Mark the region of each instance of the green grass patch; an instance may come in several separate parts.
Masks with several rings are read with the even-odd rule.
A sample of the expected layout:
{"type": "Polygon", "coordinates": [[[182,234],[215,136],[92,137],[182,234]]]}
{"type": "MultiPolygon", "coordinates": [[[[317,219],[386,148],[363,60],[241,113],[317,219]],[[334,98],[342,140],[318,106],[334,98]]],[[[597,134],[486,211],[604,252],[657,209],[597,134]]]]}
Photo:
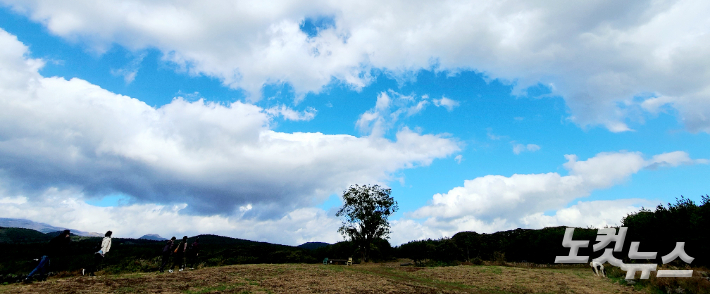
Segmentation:
{"type": "Polygon", "coordinates": [[[344,271],[346,266],[330,265],[323,265],[322,267],[327,269],[328,270],[338,272],[342,272],[344,271]]]}
{"type": "Polygon", "coordinates": [[[502,267],[498,266],[479,266],[477,267],[476,267],[479,271],[483,273],[502,274],[502,267]]]}

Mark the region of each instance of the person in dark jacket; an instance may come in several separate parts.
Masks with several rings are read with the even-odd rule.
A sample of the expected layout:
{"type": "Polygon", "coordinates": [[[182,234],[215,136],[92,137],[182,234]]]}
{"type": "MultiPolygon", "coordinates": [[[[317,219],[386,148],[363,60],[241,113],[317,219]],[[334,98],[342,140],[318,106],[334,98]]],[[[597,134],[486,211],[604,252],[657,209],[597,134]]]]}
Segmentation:
{"type": "Polygon", "coordinates": [[[71,241],[70,238],[70,230],[65,230],[57,236],[51,239],[48,246],[45,250],[46,255],[44,255],[39,259],[39,263],[35,269],[28,274],[24,281],[26,282],[30,282],[35,274],[38,274],[40,280],[46,280],[49,269],[51,259],[55,259],[60,256],[64,255],[71,241]]]}
{"type": "MultiPolygon", "coordinates": [[[[173,260],[173,267],[178,267],[179,271],[183,271],[185,266],[185,259],[184,261],[185,254],[187,250],[187,241],[188,237],[184,236],[182,240],[178,245],[174,251],[173,260]]],[[[172,271],[172,266],[171,269],[172,271]]]]}
{"type": "MultiPolygon", "coordinates": [[[[174,249],[173,248],[174,242],[177,238],[173,236],[170,240],[167,241],[165,246],[163,247],[162,256],[162,262],[159,270],[161,273],[164,272],[164,269],[167,264],[174,249]]],[[[172,269],[170,269],[170,272],[172,272],[172,269]]]]}
{"type": "Polygon", "coordinates": [[[190,270],[195,268],[197,263],[198,263],[199,251],[199,236],[198,236],[189,248],[188,252],[188,258],[190,266],[190,270]]]}

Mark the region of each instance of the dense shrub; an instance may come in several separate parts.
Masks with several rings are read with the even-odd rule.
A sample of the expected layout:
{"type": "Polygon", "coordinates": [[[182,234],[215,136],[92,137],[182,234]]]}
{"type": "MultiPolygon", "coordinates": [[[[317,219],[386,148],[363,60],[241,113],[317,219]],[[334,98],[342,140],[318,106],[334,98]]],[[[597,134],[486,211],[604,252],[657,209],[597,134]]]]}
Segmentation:
{"type": "MultiPolygon", "coordinates": [[[[316,261],[321,261],[325,258],[334,259],[347,259],[352,257],[355,263],[359,263],[361,260],[362,252],[355,243],[348,241],[342,241],[335,244],[330,245],[317,248],[312,251],[312,255],[316,261]]],[[[396,254],[395,250],[386,239],[377,238],[373,240],[370,250],[370,257],[371,261],[378,262],[393,260],[396,254]]]]}
{"type": "Polygon", "coordinates": [[[682,197],[677,199],[675,204],[668,203],[667,208],[659,204],[654,211],[643,208],[638,212],[627,215],[621,222],[623,226],[629,227],[624,252],[628,250],[631,241],[640,241],[640,250],[648,252],[658,252],[655,263],[661,264],[661,257],[669,253],[675,248],[676,242],[685,242],[685,252],[696,259],[691,263],[696,266],[710,266],[710,228],[710,196],[701,196],[701,205],[696,205],[692,200],[682,197]]]}

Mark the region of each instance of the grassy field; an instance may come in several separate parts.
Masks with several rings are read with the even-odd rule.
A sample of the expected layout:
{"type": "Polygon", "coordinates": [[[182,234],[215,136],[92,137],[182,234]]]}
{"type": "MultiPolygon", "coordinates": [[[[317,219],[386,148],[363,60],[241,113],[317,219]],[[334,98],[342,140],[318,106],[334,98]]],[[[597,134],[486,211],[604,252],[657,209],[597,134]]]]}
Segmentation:
{"type": "Polygon", "coordinates": [[[585,268],[539,269],[493,266],[411,267],[400,267],[398,263],[366,264],[349,266],[304,264],[261,264],[214,267],[171,273],[142,273],[115,275],[100,275],[96,277],[75,276],[56,278],[30,284],[15,284],[0,286],[0,293],[639,293],[631,287],[616,284],[607,279],[594,276],[590,270],[585,268]]]}

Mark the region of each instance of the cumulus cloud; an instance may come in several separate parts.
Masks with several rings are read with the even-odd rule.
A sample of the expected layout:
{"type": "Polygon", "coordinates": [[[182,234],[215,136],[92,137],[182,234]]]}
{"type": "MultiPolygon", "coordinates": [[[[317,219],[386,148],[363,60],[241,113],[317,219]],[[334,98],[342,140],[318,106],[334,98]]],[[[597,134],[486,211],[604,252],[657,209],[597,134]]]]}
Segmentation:
{"type": "Polygon", "coordinates": [[[686,152],[678,151],[670,152],[653,156],[653,158],[649,160],[649,163],[646,168],[651,169],[655,169],[661,167],[673,167],[681,165],[704,164],[710,163],[709,159],[691,159],[686,152]]]}
{"type": "Polygon", "coordinates": [[[535,228],[556,225],[600,226],[618,224],[622,217],[644,205],[648,206],[649,201],[640,199],[622,199],[610,201],[580,201],[576,204],[565,208],[573,200],[588,196],[592,191],[611,187],[625,181],[632,175],[645,168],[655,165],[660,161],[678,163],[699,163],[704,161],[690,160],[686,152],[678,151],[656,155],[646,161],[639,152],[623,152],[601,153],[584,161],[579,161],[576,155],[566,155],[567,162],[563,165],[569,174],[565,176],[553,172],[541,174],[515,174],[509,177],[497,175],[489,175],[465,181],[463,187],[455,187],[446,193],[435,194],[429,204],[405,215],[411,219],[424,219],[423,223],[402,221],[399,225],[412,230],[426,233],[437,232],[439,236],[448,236],[459,231],[472,230],[483,232],[492,232],[520,227],[535,228]],[[554,215],[545,215],[549,211],[556,211],[554,215]]]}
{"type": "Polygon", "coordinates": [[[710,7],[707,1],[667,1],[633,2],[598,1],[582,3],[513,1],[455,1],[419,3],[413,6],[409,1],[390,1],[386,4],[364,1],[282,1],[265,3],[261,1],[212,1],[208,4],[193,2],[176,2],[112,1],[63,3],[45,0],[24,1],[2,0],[15,10],[46,26],[50,32],[70,40],[87,43],[98,51],[105,50],[115,43],[133,50],[156,48],[162,51],[164,59],[179,65],[189,72],[217,77],[227,86],[246,89],[257,100],[263,84],[285,82],[292,84],[299,97],[308,92],[317,92],[334,79],[358,89],[370,83],[373,68],[402,80],[423,68],[452,73],[468,70],[479,72],[491,79],[500,79],[515,84],[515,94],[523,94],[529,86],[543,84],[564,98],[571,112],[570,119],[583,126],[601,125],[615,132],[628,131],[628,114],[638,108],[652,110],[664,105],[675,108],[686,127],[693,132],[710,132],[710,55],[710,20],[705,13],[710,7]],[[323,17],[332,17],[332,23],[310,36],[298,27],[308,18],[323,17]],[[655,96],[639,103],[634,97],[649,93],[655,96]]]}
{"type": "Polygon", "coordinates": [[[517,155],[525,151],[534,152],[540,150],[540,146],[539,146],[535,144],[527,144],[527,145],[515,143],[513,145],[513,152],[517,155]]]}
{"type": "Polygon", "coordinates": [[[595,227],[616,226],[620,224],[620,220],[631,212],[637,211],[642,207],[652,206],[657,204],[645,199],[619,199],[617,200],[580,201],[573,205],[554,211],[552,215],[548,215],[543,212],[539,212],[523,215],[518,218],[496,218],[489,220],[480,219],[473,216],[465,216],[453,219],[429,218],[421,222],[405,218],[392,222],[392,232],[391,243],[396,245],[415,240],[431,238],[450,237],[461,231],[475,231],[481,233],[491,233],[519,228],[537,229],[554,226],[595,227]]]}
{"type": "Polygon", "coordinates": [[[498,217],[508,219],[534,212],[543,211],[562,206],[579,197],[587,196],[592,190],[609,187],[621,182],[644,167],[646,162],[639,153],[622,152],[618,153],[602,153],[585,161],[578,161],[575,155],[566,155],[567,161],[563,166],[569,171],[569,175],[563,176],[557,173],[533,174],[515,174],[509,177],[497,175],[489,175],[465,181],[463,187],[457,187],[444,194],[434,194],[431,204],[421,208],[414,212],[412,216],[417,218],[430,217],[453,218],[467,216],[475,216],[480,219],[491,220],[498,217]]]}
{"type": "MultiPolygon", "coordinates": [[[[397,131],[393,140],[377,137],[362,138],[348,135],[327,135],[319,133],[283,133],[270,130],[270,119],[274,113],[288,117],[293,114],[285,108],[266,110],[254,105],[237,101],[226,105],[199,100],[191,102],[178,98],[159,108],[154,108],[136,99],[113,93],[80,79],[46,78],[37,73],[42,61],[26,58],[27,48],[11,35],[0,29],[0,88],[0,176],[9,197],[20,196],[35,199],[48,189],[75,189],[88,198],[117,193],[129,195],[134,203],[187,204],[180,212],[204,215],[228,215],[239,212],[240,207],[253,207],[245,212],[245,218],[273,219],[324,199],[354,183],[381,183],[390,179],[392,174],[401,169],[429,165],[434,159],[446,157],[459,150],[456,140],[438,135],[420,134],[404,127],[397,131]]],[[[308,117],[308,111],[296,118],[308,117]]]]}
{"type": "Polygon", "coordinates": [[[563,225],[578,227],[586,227],[590,226],[600,228],[606,226],[616,226],[620,225],[620,220],[631,212],[639,211],[641,205],[647,207],[657,204],[645,199],[618,199],[616,200],[580,201],[571,206],[557,210],[553,215],[546,215],[542,212],[531,214],[520,218],[519,222],[527,227],[531,227],[538,228],[563,225]]]}

